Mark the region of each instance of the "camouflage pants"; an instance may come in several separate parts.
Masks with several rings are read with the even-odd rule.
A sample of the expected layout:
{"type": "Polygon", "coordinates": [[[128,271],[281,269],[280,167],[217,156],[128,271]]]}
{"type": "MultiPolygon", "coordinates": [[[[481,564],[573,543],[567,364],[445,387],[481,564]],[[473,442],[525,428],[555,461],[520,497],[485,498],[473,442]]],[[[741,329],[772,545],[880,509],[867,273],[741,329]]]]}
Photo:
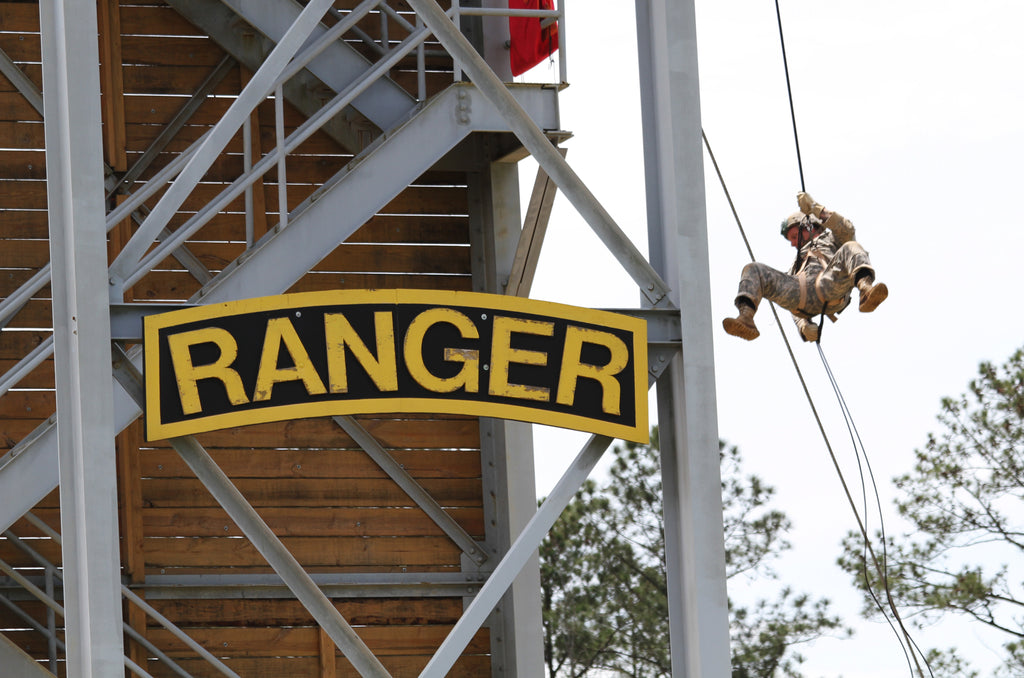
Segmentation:
{"type": "Polygon", "coordinates": [[[863,273],[875,277],[866,251],[856,241],[849,241],[841,246],[830,260],[814,259],[814,252],[802,271],[795,275],[784,273],[762,263],[752,263],[744,266],[736,299],[737,306],[744,301],[749,303],[756,309],[764,297],[792,312],[812,316],[820,314],[827,307],[828,312],[837,312],[847,305],[849,295],[858,276],[863,273]]]}

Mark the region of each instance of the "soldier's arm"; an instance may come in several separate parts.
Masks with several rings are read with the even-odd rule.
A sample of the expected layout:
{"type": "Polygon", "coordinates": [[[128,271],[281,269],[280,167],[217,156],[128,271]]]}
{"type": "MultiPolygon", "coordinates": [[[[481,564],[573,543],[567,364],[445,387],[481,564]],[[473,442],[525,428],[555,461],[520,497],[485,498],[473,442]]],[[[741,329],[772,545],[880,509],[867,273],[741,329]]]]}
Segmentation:
{"type": "Polygon", "coordinates": [[[823,221],[823,228],[830,229],[840,244],[857,239],[856,236],[855,228],[852,222],[835,211],[832,211],[822,208],[820,217],[823,221]]]}
{"type": "Polygon", "coordinates": [[[823,228],[831,230],[837,241],[841,244],[856,239],[855,229],[852,222],[836,212],[826,209],[819,203],[815,202],[807,192],[800,192],[797,196],[798,204],[802,213],[814,215],[823,221],[823,228]]]}

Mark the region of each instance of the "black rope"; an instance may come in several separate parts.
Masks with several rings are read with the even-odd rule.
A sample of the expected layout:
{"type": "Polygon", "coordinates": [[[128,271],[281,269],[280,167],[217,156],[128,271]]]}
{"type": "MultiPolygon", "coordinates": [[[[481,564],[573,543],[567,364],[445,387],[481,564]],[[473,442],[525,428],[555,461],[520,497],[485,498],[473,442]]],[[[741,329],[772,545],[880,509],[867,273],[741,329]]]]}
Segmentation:
{"type": "Polygon", "coordinates": [[[775,0],[775,4],[777,16],[782,54],[785,73],[787,90],[790,108],[794,139],[797,157],[801,191],[806,191],[804,177],[796,119],[788,66],[780,9],[778,0],[775,0]]]}
{"type": "Polygon", "coordinates": [[[821,338],[823,334],[823,328],[825,323],[825,319],[827,312],[828,304],[826,303],[823,307],[819,321],[818,326],[818,334],[817,338],[815,342],[820,348],[821,338]]]}

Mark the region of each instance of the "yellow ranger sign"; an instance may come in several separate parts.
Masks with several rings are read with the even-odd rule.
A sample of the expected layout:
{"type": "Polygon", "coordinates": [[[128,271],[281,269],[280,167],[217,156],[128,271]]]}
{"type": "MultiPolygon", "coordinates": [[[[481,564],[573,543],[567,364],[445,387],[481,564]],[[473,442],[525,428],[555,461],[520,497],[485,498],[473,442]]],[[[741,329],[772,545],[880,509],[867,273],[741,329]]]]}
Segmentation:
{"type": "Polygon", "coordinates": [[[345,414],[407,412],[451,413],[522,420],[581,430],[647,443],[646,322],[630,316],[528,299],[464,292],[401,290],[313,292],[261,298],[177,310],[144,318],[147,439],[152,440],[269,421],[345,414]]]}

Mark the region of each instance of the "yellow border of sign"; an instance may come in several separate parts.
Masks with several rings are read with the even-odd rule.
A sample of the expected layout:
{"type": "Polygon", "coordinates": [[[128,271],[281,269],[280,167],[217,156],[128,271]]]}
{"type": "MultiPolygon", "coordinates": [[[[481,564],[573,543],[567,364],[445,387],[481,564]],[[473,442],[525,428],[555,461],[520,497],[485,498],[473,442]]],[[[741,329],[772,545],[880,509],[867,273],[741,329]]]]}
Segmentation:
{"type": "Polygon", "coordinates": [[[646,444],[649,440],[647,396],[647,325],[642,319],[616,313],[517,297],[458,291],[397,289],[393,290],[343,290],[297,293],[227,302],[176,310],[144,317],[145,382],[147,439],[156,440],[202,432],[277,421],[325,416],[378,413],[423,413],[464,414],[525,421],[595,433],[646,444]],[[304,403],[225,413],[165,425],[149,413],[159,413],[159,371],[155,369],[159,330],[193,322],[249,313],[344,304],[424,304],[513,311],[553,317],[629,331],[633,337],[636,426],[632,427],[597,420],[582,416],[548,411],[524,406],[467,399],[385,398],[304,403]]]}

